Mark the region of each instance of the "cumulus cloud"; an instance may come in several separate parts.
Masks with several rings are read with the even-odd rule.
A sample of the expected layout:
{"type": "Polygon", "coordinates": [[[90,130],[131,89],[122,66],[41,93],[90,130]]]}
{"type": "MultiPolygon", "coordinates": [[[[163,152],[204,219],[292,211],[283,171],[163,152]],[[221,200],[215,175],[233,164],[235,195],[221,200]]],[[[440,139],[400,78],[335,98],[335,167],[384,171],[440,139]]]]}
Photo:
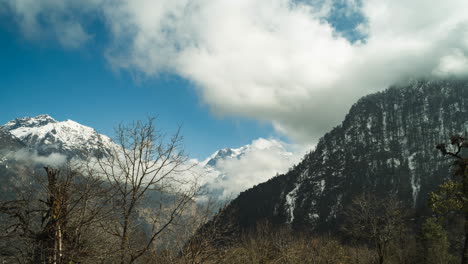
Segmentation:
{"type": "MultiPolygon", "coordinates": [[[[276,129],[298,142],[312,142],[341,120],[349,107],[362,95],[383,89],[394,83],[420,77],[466,77],[468,70],[468,2],[460,0],[415,0],[411,1],[397,0],[334,0],[312,1],[284,0],[157,0],[129,0],[111,1],[99,0],[67,1],[0,0],[6,3],[26,32],[41,24],[37,22],[45,14],[53,14],[54,19],[70,23],[66,32],[77,32],[78,39],[90,39],[80,15],[70,16],[73,9],[79,14],[98,14],[108,28],[112,38],[105,55],[114,67],[136,70],[150,76],[169,71],[193,81],[202,101],[209,105],[214,114],[244,116],[272,123],[276,129]]],[[[71,39],[72,44],[81,42],[71,39]]],[[[57,32],[56,26],[50,26],[57,32]]]]}

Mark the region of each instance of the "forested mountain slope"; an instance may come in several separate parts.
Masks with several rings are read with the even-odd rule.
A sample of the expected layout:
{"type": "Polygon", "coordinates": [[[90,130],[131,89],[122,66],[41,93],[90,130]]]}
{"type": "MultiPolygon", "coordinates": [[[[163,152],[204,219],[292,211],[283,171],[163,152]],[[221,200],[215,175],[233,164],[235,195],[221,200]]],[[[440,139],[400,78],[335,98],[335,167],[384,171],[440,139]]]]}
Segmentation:
{"type": "Polygon", "coordinates": [[[339,227],[341,211],[358,195],[364,193],[371,193],[384,197],[392,194],[418,211],[426,206],[428,193],[434,190],[450,173],[450,163],[439,154],[435,147],[437,143],[444,142],[453,134],[465,134],[468,130],[468,81],[458,80],[449,80],[427,81],[414,81],[407,85],[395,86],[381,92],[363,97],[351,107],[343,122],[321,138],[315,149],[305,156],[303,160],[288,172],[256,186],[242,193],[225,208],[218,216],[217,223],[230,223],[242,229],[253,228],[258,221],[266,220],[275,224],[291,224],[293,228],[321,231],[329,231],[339,227]]]}

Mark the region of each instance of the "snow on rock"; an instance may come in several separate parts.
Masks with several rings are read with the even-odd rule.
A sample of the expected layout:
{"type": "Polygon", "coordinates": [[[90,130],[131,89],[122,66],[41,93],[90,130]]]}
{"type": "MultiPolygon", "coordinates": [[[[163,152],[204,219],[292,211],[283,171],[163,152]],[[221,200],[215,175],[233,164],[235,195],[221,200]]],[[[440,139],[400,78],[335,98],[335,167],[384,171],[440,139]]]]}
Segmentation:
{"type": "Polygon", "coordinates": [[[68,120],[60,122],[56,120],[48,115],[41,115],[34,117],[26,117],[13,120],[0,127],[18,138],[30,148],[37,149],[40,154],[49,154],[55,152],[70,156],[82,156],[94,151],[107,149],[114,144],[109,137],[99,134],[92,128],[80,124],[72,120],[68,120]]]}
{"type": "Polygon", "coordinates": [[[420,184],[420,180],[414,172],[416,169],[416,163],[417,165],[415,158],[417,154],[418,153],[412,153],[408,158],[408,166],[410,170],[410,174],[411,178],[410,177],[412,192],[413,200],[413,204],[416,205],[418,194],[420,190],[421,186],[420,184]]]}
{"type": "Polygon", "coordinates": [[[297,184],[293,190],[286,195],[285,206],[289,216],[289,219],[287,219],[286,223],[292,223],[294,220],[294,213],[296,198],[297,193],[300,187],[300,184],[297,184]]]}

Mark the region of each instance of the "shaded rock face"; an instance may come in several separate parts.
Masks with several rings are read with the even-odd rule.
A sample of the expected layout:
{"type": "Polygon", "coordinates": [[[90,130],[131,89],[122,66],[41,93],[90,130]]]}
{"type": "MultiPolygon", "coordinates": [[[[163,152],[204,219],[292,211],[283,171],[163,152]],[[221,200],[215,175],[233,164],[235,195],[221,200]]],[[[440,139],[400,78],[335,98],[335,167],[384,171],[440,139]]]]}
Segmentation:
{"type": "Polygon", "coordinates": [[[320,139],[315,150],[306,155],[302,161],[288,172],[256,186],[240,194],[219,216],[230,215],[224,222],[233,222],[242,229],[254,227],[258,221],[266,219],[275,224],[291,224],[293,228],[305,228],[318,231],[329,231],[337,228],[340,223],[340,213],[358,194],[371,193],[384,197],[390,194],[394,194],[409,206],[422,211],[426,205],[428,193],[435,190],[437,186],[450,175],[450,162],[439,154],[435,147],[437,143],[446,142],[451,134],[466,134],[468,130],[468,81],[452,80],[450,81],[417,81],[406,86],[392,87],[383,92],[364,97],[352,106],[344,121],[320,139]]]}
{"type": "Polygon", "coordinates": [[[0,150],[7,151],[17,150],[26,147],[26,145],[8,131],[0,128],[0,150]]]}
{"type": "Polygon", "coordinates": [[[0,199],[14,199],[14,186],[18,186],[27,182],[23,176],[31,174],[31,168],[27,166],[22,162],[18,161],[11,156],[18,151],[23,150],[27,150],[26,145],[19,139],[7,131],[0,128],[0,199]]]}

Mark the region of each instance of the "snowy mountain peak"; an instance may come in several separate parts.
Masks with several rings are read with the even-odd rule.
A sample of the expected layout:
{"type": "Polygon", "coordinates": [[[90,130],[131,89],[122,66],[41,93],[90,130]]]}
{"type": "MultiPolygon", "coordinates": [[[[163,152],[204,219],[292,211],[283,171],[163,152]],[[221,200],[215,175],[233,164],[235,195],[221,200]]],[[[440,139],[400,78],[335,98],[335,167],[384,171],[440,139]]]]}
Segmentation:
{"type": "Polygon", "coordinates": [[[55,123],[59,122],[47,114],[43,114],[35,117],[30,117],[18,118],[9,122],[2,126],[4,129],[9,131],[22,127],[31,127],[29,128],[43,126],[51,123],[55,123]]]}
{"type": "Polygon", "coordinates": [[[225,148],[217,151],[202,163],[203,166],[210,166],[215,167],[217,163],[221,160],[236,158],[238,159],[244,152],[246,148],[246,146],[237,149],[225,148]]]}
{"type": "Polygon", "coordinates": [[[285,156],[292,154],[286,148],[286,143],[273,139],[269,139],[259,138],[252,141],[251,144],[246,145],[239,148],[225,148],[217,151],[210,156],[201,163],[202,166],[207,166],[216,167],[217,163],[222,160],[233,159],[239,159],[247,153],[258,151],[268,150],[272,151],[276,153],[280,153],[285,156]]]}
{"type": "Polygon", "coordinates": [[[12,120],[1,127],[18,138],[29,147],[37,150],[43,154],[48,154],[56,152],[72,157],[77,155],[82,156],[91,151],[100,150],[104,146],[108,148],[113,142],[109,137],[99,134],[92,128],[80,124],[72,120],[68,120],[60,122],[47,115],[41,115],[34,117],[28,117],[12,120]]]}

